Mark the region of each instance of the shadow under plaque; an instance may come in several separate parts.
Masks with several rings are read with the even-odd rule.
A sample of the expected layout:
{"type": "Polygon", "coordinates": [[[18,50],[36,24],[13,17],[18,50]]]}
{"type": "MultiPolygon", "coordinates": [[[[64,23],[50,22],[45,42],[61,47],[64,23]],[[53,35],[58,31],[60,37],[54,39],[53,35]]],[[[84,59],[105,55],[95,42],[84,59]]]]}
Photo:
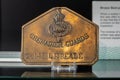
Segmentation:
{"type": "Polygon", "coordinates": [[[71,73],[65,72],[60,72],[62,73],[54,72],[24,72],[21,76],[21,77],[26,78],[96,78],[97,76],[92,72],[78,72],[80,73],[72,72],[71,73]]]}
{"type": "Polygon", "coordinates": [[[97,77],[92,71],[92,66],[84,66],[86,65],[82,66],[80,65],[78,66],[77,64],[77,69],[75,70],[70,70],[72,71],[67,70],[63,70],[59,71],[55,70],[50,70],[50,67],[48,70],[46,67],[46,72],[44,71],[27,71],[23,72],[23,75],[22,73],[21,77],[26,78],[96,78],[97,77]]]}

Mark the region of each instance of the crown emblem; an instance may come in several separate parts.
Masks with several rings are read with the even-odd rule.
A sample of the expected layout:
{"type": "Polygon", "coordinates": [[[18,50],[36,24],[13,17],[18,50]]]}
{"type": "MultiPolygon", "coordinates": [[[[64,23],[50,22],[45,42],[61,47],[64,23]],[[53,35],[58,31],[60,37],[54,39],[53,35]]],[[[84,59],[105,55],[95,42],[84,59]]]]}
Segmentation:
{"type": "Polygon", "coordinates": [[[60,8],[59,10],[58,8],[57,13],[54,18],[54,21],[57,22],[62,22],[64,19],[65,17],[66,16],[62,14],[60,8]]]}
{"type": "Polygon", "coordinates": [[[65,15],[61,13],[61,9],[59,7],[57,10],[57,14],[55,15],[53,19],[53,23],[51,24],[50,24],[49,28],[49,32],[54,36],[52,37],[56,37],[57,42],[61,42],[62,41],[62,37],[66,35],[70,32],[72,26],[71,25],[71,24],[66,21],[64,21],[65,15]]]}

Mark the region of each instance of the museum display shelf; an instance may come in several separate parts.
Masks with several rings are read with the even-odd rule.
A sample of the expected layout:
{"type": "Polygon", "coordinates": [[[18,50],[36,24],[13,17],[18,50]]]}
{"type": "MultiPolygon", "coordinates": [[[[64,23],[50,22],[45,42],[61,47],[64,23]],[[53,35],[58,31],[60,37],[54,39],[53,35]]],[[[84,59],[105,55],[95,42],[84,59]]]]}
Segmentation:
{"type": "MultiPolygon", "coordinates": [[[[49,65],[45,66],[47,65],[27,65],[23,64],[19,58],[18,57],[18,61],[15,62],[15,61],[0,61],[0,78],[38,78],[43,79],[54,78],[58,79],[56,78],[69,78],[67,79],[72,78],[119,78],[120,76],[120,60],[98,60],[98,62],[92,66],[92,72],[87,71],[83,72],[68,72],[70,73],[66,72],[52,72],[51,70],[51,66],[49,65]]],[[[10,60],[10,58],[8,59],[10,60]]]]}

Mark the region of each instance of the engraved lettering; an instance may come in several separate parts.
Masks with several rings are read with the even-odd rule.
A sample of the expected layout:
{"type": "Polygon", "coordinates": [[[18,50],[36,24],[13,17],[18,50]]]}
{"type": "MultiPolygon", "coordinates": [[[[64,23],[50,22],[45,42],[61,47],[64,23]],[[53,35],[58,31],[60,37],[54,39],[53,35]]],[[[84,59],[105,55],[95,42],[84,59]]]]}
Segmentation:
{"type": "Polygon", "coordinates": [[[47,41],[40,38],[36,35],[32,33],[30,34],[30,38],[36,42],[36,43],[45,45],[45,46],[58,48],[62,48],[64,46],[68,46],[67,47],[75,45],[80,43],[88,39],[89,37],[90,36],[86,33],[82,36],[81,36],[78,38],[68,41],[65,42],[65,45],[62,44],[64,43],[60,42],[57,42],[47,41]]]}
{"type": "Polygon", "coordinates": [[[34,52],[34,54],[31,54],[25,53],[25,58],[28,59],[37,59],[35,60],[40,59],[48,59],[48,55],[47,57],[48,54],[43,52],[39,53],[41,52],[34,52]]]}
{"type": "Polygon", "coordinates": [[[68,53],[48,53],[48,58],[51,59],[57,60],[66,59],[64,60],[71,59],[77,59],[75,60],[79,59],[83,59],[82,53],[79,53],[72,52],[68,53]]]}
{"type": "Polygon", "coordinates": [[[40,60],[44,59],[57,60],[64,60],[73,59],[78,60],[76,59],[80,60],[78,59],[83,59],[83,53],[79,52],[81,53],[72,52],[68,53],[64,53],[60,52],[61,53],[55,52],[57,53],[52,53],[38,52],[34,52],[34,55],[26,53],[25,55],[26,59],[35,59],[33,60],[42,59],[40,60]]]}
{"type": "Polygon", "coordinates": [[[66,45],[67,47],[75,45],[80,43],[81,42],[85,41],[84,40],[89,38],[88,34],[86,33],[85,32],[84,36],[80,36],[79,38],[69,41],[66,42],[66,45]]]}

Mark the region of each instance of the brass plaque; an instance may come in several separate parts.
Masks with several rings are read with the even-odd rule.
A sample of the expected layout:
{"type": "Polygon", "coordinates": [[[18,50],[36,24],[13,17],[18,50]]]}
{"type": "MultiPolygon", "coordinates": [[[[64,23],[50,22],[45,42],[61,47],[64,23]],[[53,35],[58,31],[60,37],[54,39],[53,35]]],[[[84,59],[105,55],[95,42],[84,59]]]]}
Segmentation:
{"type": "Polygon", "coordinates": [[[97,61],[98,57],[98,26],[82,16],[75,12],[65,7],[55,7],[46,12],[34,19],[29,22],[22,27],[22,49],[21,47],[22,55],[22,61],[26,64],[44,65],[42,64],[50,65],[52,61],[53,62],[59,63],[64,65],[73,63],[74,62],[78,65],[91,65],[95,63],[97,61]]]}

